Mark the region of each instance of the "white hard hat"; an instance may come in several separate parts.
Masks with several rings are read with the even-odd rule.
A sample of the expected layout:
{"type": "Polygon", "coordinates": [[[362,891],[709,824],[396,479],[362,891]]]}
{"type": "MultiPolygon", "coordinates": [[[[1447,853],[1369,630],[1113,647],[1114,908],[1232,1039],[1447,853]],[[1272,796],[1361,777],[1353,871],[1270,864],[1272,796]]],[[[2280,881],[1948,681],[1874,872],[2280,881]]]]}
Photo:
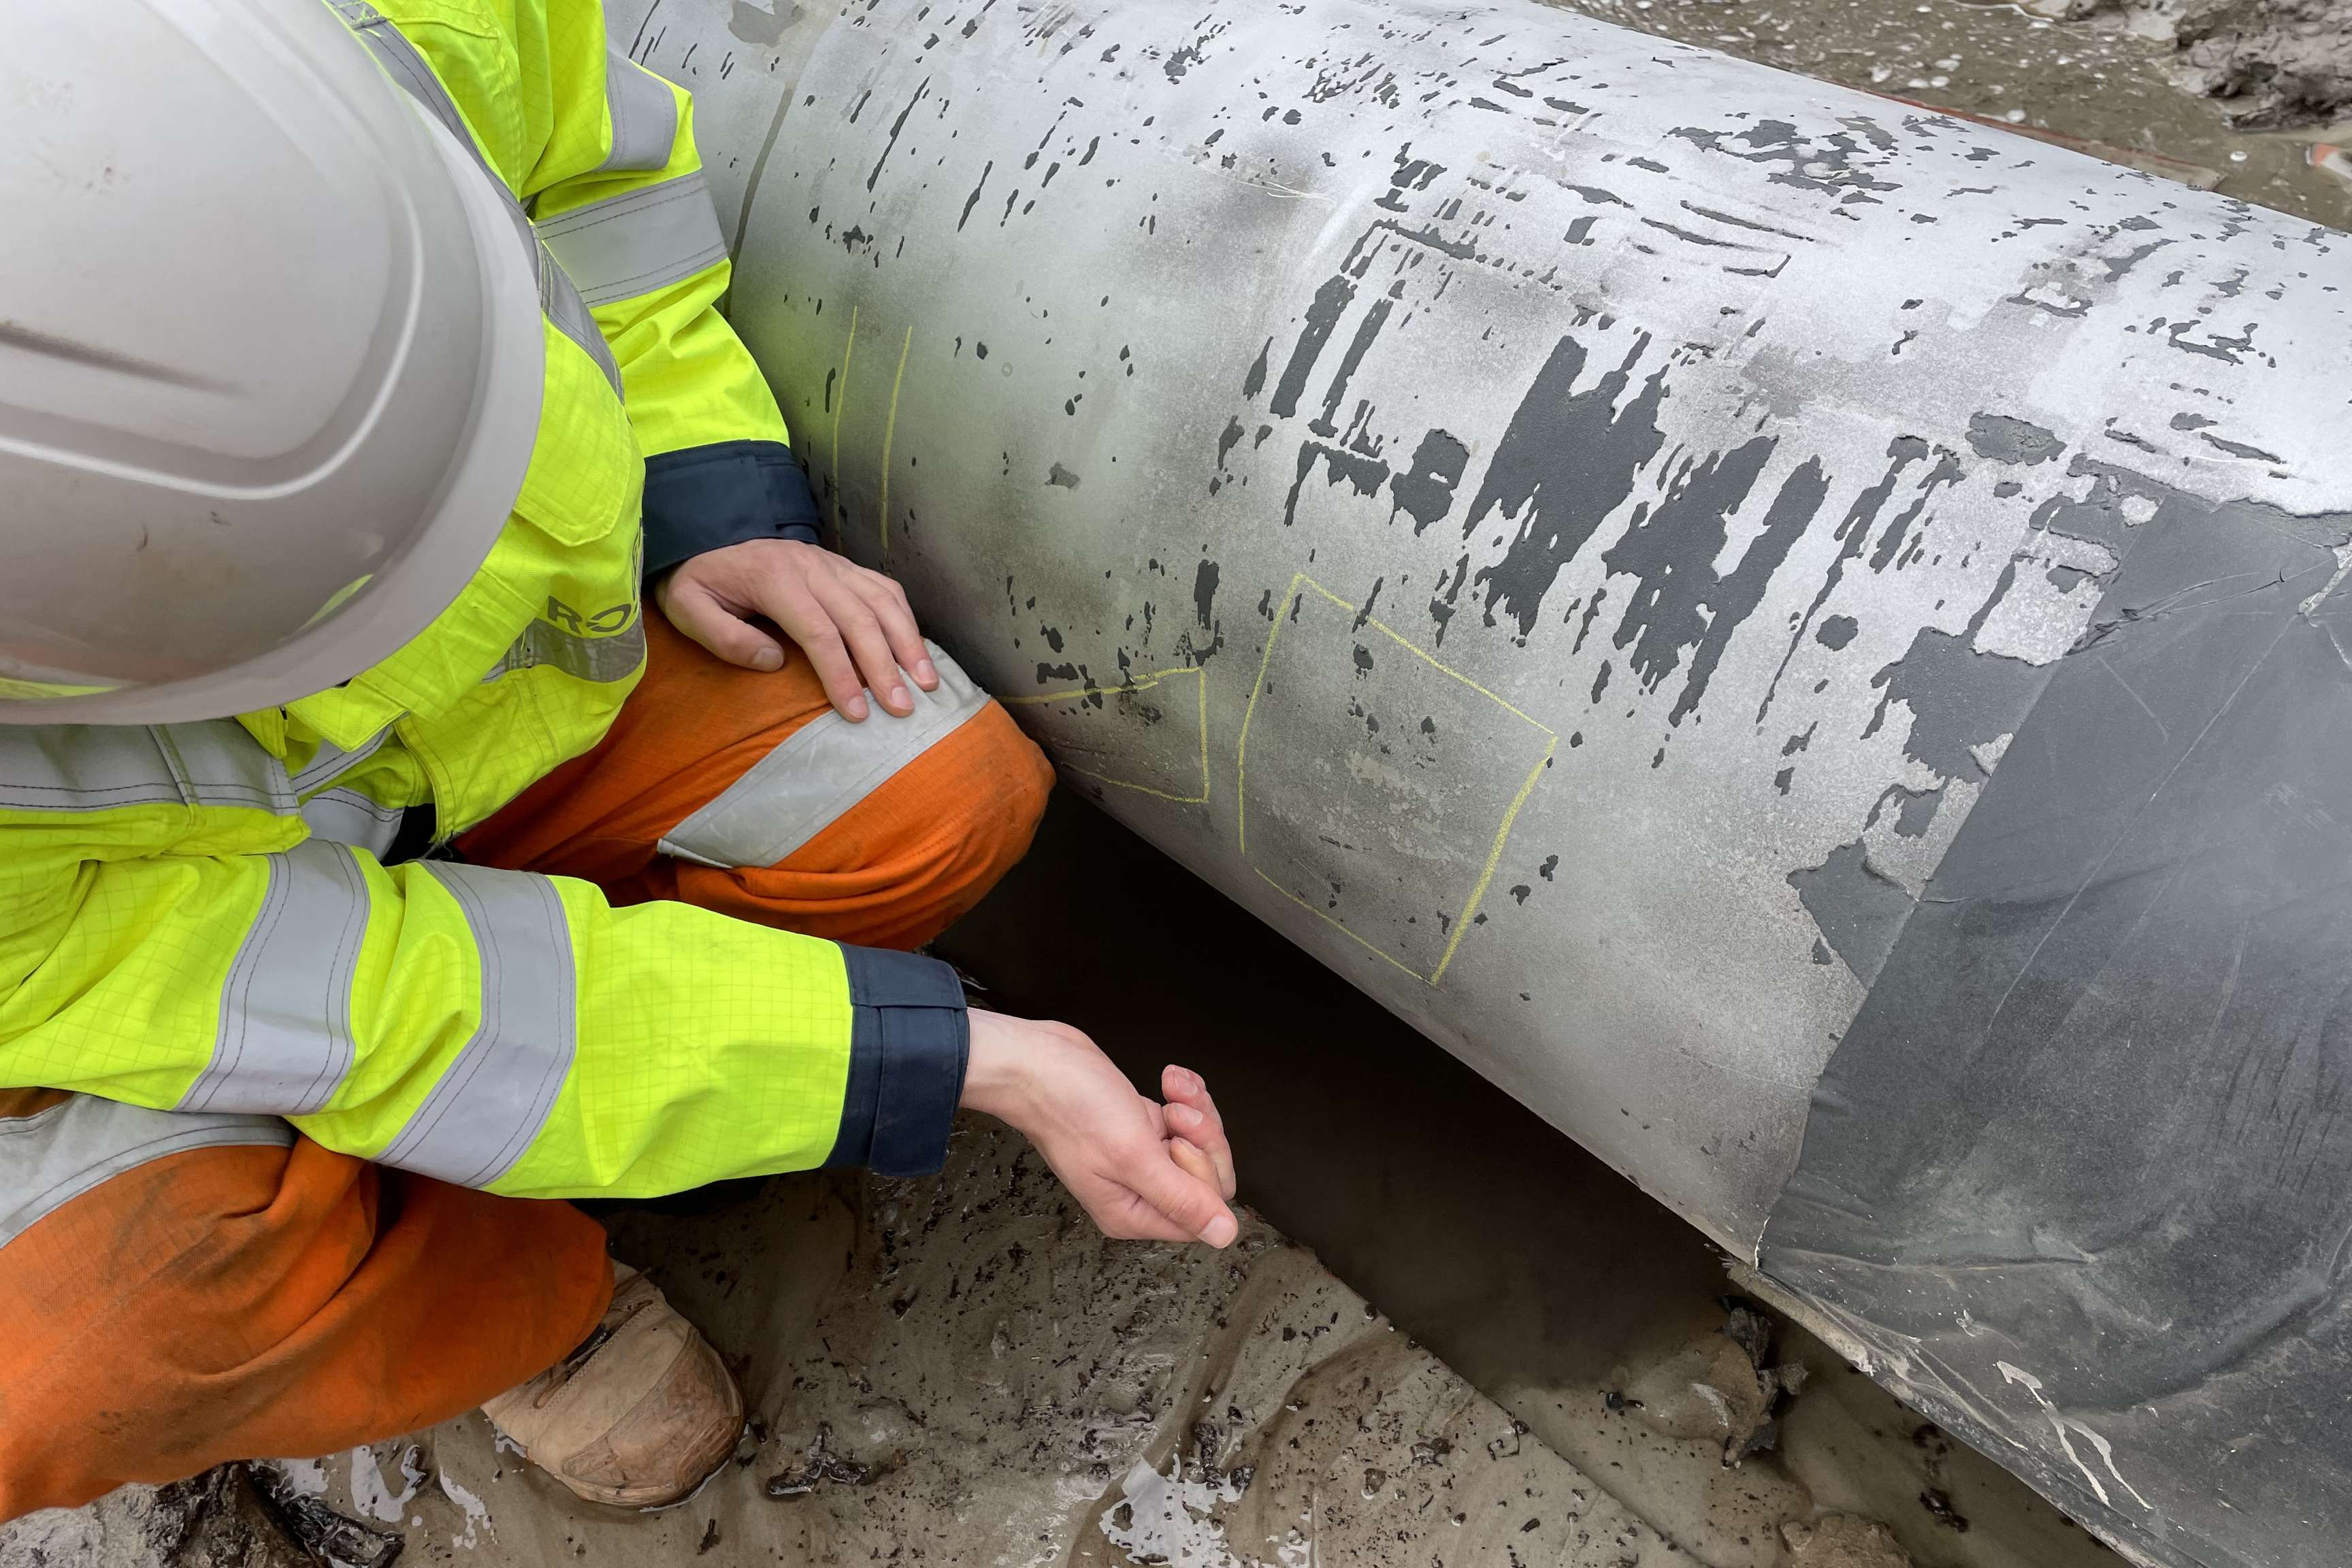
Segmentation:
{"type": "Polygon", "coordinates": [[[514,210],[470,153],[390,81],[362,44],[320,0],[29,0],[13,9],[0,63],[0,121],[10,132],[0,195],[11,239],[0,247],[0,722],[160,722],[232,715],[338,685],[399,648],[451,603],[488,553],[519,490],[538,427],[543,348],[533,250],[514,210]]]}

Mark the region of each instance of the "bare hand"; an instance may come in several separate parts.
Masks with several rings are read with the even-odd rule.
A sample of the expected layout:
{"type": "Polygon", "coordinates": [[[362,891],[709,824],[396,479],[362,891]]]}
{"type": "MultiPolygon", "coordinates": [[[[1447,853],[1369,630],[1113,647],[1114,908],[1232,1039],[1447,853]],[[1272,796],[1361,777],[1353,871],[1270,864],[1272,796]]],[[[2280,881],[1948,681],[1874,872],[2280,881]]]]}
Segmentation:
{"type": "Polygon", "coordinates": [[[1220,1115],[1199,1074],[1171,1064],[1163,1068],[1160,1086],[1167,1101],[1163,1119],[1175,1146],[1171,1151],[1180,1163],[1216,1186],[1223,1197],[1229,1202],[1236,1196],[1237,1184],[1234,1157],[1220,1115]]]}
{"type": "Polygon", "coordinates": [[[971,1013],[971,1056],[962,1104],[1004,1121],[1025,1135],[1107,1237],[1200,1242],[1223,1248],[1238,1234],[1238,1222],[1224,1201],[1234,1194],[1232,1155],[1213,1105],[1197,1075],[1171,1067],[1162,1080],[1184,1090],[1166,1107],[1138,1093],[1123,1075],[1083,1033],[1058,1023],[1026,1021],[974,1008],[971,1013]]]}
{"type": "Polygon", "coordinates": [[[867,717],[866,687],[892,714],[910,714],[914,704],[901,676],[902,668],[926,691],[936,689],[940,680],[902,589],[895,581],[816,545],[784,540],[751,540],[694,556],[673,569],[656,589],[656,599],[675,627],[722,660],[758,671],[780,669],[786,655],[777,640],[750,622],[762,616],[784,632],[808,657],[835,708],[853,722],[867,717]]]}

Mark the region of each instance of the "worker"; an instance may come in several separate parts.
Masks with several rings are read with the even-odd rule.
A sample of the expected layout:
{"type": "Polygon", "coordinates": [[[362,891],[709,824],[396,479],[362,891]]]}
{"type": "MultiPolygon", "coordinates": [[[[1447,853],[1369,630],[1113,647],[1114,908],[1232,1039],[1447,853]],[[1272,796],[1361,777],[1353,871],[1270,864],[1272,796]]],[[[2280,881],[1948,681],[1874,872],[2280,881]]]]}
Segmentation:
{"type": "Polygon", "coordinates": [[[312,1455],[382,1440],[478,1406],[582,1498],[646,1506],[683,1497],[735,1447],[744,1406],[719,1359],[565,1197],[658,1194],[731,1177],[850,1163],[896,1176],[939,1170],[959,1103],[1019,1128],[1108,1235],[1228,1243],[1231,1152],[1201,1079],[1175,1067],[1144,1097],[1076,1030],[969,1009],[954,971],[912,951],[961,913],[1025,850],[1051,782],[1043,756],[916,623],[895,583],[827,552],[778,406],[717,308],[730,274],[682,92],[608,47],[597,0],[32,0],[0,61],[12,144],[0,188],[18,243],[0,248],[0,1520],[257,1455],[312,1455]]]}

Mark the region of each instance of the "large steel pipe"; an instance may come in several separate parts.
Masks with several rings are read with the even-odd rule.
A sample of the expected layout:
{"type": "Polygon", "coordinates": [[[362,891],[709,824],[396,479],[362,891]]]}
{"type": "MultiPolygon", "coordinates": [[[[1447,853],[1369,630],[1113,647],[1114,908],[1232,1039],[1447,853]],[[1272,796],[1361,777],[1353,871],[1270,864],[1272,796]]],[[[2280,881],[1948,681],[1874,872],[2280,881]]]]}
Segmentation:
{"type": "MultiPolygon", "coordinates": [[[[2315,1563],[2352,1521],[2346,1031],[2352,994],[2352,239],[2000,133],[1532,5],[1383,0],[871,0],[848,7],[615,0],[617,40],[700,94],[700,132],[738,256],[732,314],[775,381],[843,549],[904,579],[930,627],[1028,721],[1080,789],[1616,1165],[1811,1306],[1879,1376],[2132,1550],[2175,1564],[2315,1563]]],[[[1185,932],[1116,906],[1138,965],[1184,965],[1185,932]]]]}

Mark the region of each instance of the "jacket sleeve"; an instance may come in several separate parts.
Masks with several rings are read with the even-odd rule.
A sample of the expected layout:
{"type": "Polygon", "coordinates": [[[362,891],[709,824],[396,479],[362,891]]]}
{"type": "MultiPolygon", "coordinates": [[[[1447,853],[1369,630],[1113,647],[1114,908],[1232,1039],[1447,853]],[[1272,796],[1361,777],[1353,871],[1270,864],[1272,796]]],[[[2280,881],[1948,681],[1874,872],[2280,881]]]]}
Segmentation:
{"type": "Polygon", "coordinates": [[[626,406],[646,459],[644,570],[648,577],[703,552],[757,537],[819,542],[818,511],[772,395],[751,356],[716,307],[731,277],[728,248],[694,142],[690,97],[608,46],[597,0],[549,0],[544,29],[549,128],[537,164],[525,175],[521,194],[547,246],[590,307],[620,367],[626,406]]]}
{"type": "Polygon", "coordinates": [[[300,824],[252,808],[202,807],[192,832],[178,802],[106,810],[107,848],[58,844],[55,823],[0,822],[8,869],[0,931],[0,1085],[66,1089],[159,1109],[280,1114],[325,1147],[453,1183],[525,1196],[656,1194],[748,1174],[853,1162],[895,1175],[937,1169],[961,1084],[969,1037],[960,983],[948,966],[916,955],[844,947],[666,901],[617,910],[587,882],[432,861],[387,868],[362,849],[300,836],[300,824]],[[229,818],[294,841],[268,853],[229,851],[257,836],[229,818]]]}

